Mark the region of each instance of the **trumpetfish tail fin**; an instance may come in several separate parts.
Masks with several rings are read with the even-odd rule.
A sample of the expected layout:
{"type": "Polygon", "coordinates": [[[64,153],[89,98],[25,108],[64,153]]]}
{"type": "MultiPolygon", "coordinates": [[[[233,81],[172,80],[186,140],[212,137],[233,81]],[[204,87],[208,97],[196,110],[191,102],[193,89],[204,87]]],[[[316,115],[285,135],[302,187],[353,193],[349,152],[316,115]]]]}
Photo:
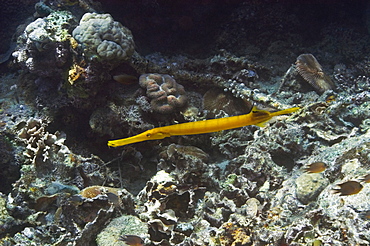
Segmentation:
{"type": "Polygon", "coordinates": [[[271,117],[277,116],[281,115],[288,114],[295,112],[301,108],[299,107],[293,107],[291,108],[290,108],[283,110],[275,112],[270,113],[271,115],[271,117]]]}

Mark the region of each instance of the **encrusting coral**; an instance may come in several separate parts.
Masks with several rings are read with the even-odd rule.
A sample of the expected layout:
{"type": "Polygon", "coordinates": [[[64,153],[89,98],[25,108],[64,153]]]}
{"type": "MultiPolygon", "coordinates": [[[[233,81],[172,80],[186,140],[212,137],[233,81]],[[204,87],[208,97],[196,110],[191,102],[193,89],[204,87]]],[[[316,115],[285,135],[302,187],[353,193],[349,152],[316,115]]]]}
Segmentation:
{"type": "Polygon", "coordinates": [[[70,57],[69,44],[72,37],[70,33],[76,24],[76,20],[70,11],[56,11],[43,18],[39,18],[27,25],[22,35],[17,38],[17,46],[12,55],[15,63],[33,73],[43,77],[51,77],[62,72],[70,57]],[[49,65],[53,63],[53,67],[49,65]]]}
{"type": "Polygon", "coordinates": [[[168,114],[174,112],[178,108],[185,106],[187,102],[187,96],[186,98],[184,87],[175,81],[176,80],[169,75],[152,73],[154,74],[145,74],[141,75],[139,79],[139,83],[141,87],[146,88],[146,92],[147,96],[151,99],[151,109],[155,112],[163,114],[168,114]]]}

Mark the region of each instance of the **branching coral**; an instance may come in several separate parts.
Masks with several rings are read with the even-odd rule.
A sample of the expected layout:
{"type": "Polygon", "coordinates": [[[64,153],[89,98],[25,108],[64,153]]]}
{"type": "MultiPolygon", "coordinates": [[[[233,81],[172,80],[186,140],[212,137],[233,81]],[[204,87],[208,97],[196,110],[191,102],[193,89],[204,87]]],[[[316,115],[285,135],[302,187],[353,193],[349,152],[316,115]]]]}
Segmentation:
{"type": "Polygon", "coordinates": [[[45,129],[48,123],[42,120],[38,119],[30,118],[26,123],[25,127],[20,130],[18,137],[24,141],[26,145],[26,149],[24,154],[30,161],[34,166],[38,167],[49,160],[52,156],[57,155],[64,156],[68,156],[70,152],[67,146],[64,145],[65,138],[64,134],[57,132],[54,134],[49,133],[45,129]]]}
{"type": "Polygon", "coordinates": [[[168,75],[164,74],[144,74],[140,76],[139,81],[141,87],[146,88],[147,92],[147,96],[151,99],[151,109],[155,112],[163,114],[168,114],[174,112],[175,109],[185,106],[187,99],[185,92],[184,87],[176,82],[175,79],[168,75]]]}

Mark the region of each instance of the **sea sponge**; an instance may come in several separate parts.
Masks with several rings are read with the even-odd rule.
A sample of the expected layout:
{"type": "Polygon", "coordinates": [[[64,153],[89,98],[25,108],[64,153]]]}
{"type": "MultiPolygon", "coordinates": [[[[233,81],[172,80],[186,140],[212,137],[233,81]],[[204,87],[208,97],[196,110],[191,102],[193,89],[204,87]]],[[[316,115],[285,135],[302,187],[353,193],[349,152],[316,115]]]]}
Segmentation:
{"type": "Polygon", "coordinates": [[[72,31],[73,36],[77,41],[78,43],[82,44],[85,54],[90,59],[95,57],[101,60],[109,61],[114,60],[120,61],[129,59],[132,55],[134,51],[134,43],[131,31],[113,19],[110,14],[87,13],[82,16],[79,26],[78,26],[72,31]]]}
{"type": "Polygon", "coordinates": [[[113,193],[114,195],[119,196],[120,194],[120,189],[118,188],[109,187],[94,185],[96,186],[90,186],[83,189],[80,193],[81,196],[87,198],[92,198],[97,197],[97,196],[102,194],[113,193]]]}
{"type": "Polygon", "coordinates": [[[326,91],[326,90],[330,90],[334,89],[334,85],[329,76],[326,75],[323,71],[321,66],[315,57],[311,54],[302,54],[297,57],[296,64],[297,70],[300,75],[311,85],[319,92],[322,93],[326,91]]]}
{"type": "Polygon", "coordinates": [[[146,89],[147,96],[151,99],[151,109],[155,112],[163,114],[168,114],[174,112],[175,109],[180,108],[186,105],[187,99],[185,92],[184,87],[176,82],[170,75],[152,73],[154,74],[144,74],[140,76],[139,81],[140,86],[146,89]]]}
{"type": "Polygon", "coordinates": [[[219,233],[220,233],[219,238],[221,245],[229,245],[233,246],[238,245],[252,245],[252,241],[251,232],[248,228],[245,228],[231,222],[227,222],[223,224],[219,233]]]}

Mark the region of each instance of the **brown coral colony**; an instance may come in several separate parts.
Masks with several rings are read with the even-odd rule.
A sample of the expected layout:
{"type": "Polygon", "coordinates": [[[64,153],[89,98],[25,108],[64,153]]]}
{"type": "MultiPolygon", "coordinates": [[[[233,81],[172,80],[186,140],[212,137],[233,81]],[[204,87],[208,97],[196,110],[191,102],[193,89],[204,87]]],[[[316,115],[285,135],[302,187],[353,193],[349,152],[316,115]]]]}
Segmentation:
{"type": "Polygon", "coordinates": [[[185,92],[184,87],[176,82],[175,79],[168,75],[164,74],[157,74],[145,74],[141,75],[139,79],[139,83],[141,87],[146,88],[146,92],[147,96],[151,99],[151,107],[153,111],[158,113],[165,114],[172,113],[176,108],[180,108],[186,105],[187,99],[185,92]]]}
{"type": "Polygon", "coordinates": [[[368,174],[364,176],[361,180],[362,181],[366,183],[370,183],[370,174],[368,174]]]}

